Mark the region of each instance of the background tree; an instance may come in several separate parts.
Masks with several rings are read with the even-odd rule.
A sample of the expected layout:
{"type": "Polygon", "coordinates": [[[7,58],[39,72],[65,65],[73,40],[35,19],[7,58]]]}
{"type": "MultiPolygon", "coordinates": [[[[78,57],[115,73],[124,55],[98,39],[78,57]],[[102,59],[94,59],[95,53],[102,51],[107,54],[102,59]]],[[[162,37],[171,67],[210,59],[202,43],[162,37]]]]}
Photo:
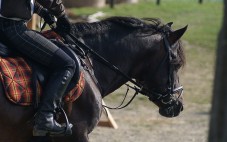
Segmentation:
{"type": "Polygon", "coordinates": [[[213,99],[211,113],[210,125],[209,138],[209,142],[227,142],[227,0],[224,0],[224,14],[222,26],[218,37],[218,45],[217,52],[215,77],[214,82],[213,99]]]}

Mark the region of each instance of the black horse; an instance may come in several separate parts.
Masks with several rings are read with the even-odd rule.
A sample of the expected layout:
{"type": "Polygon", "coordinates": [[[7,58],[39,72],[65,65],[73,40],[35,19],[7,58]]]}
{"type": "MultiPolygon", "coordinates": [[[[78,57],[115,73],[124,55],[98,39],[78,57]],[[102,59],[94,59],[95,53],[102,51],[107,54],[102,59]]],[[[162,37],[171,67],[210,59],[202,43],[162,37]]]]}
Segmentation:
{"type": "MultiPolygon", "coordinates": [[[[167,117],[173,117],[178,116],[183,109],[182,90],[177,73],[180,68],[184,65],[185,61],[184,54],[180,40],[187,27],[175,31],[171,29],[171,22],[165,25],[156,19],[139,19],[127,17],[112,17],[96,23],[78,23],[74,25],[72,33],[75,37],[80,37],[86,45],[90,47],[96,52],[121,70],[125,75],[134,80],[139,87],[135,91],[146,96],[159,107],[160,114],[167,117]]],[[[94,73],[95,78],[85,69],[83,69],[86,81],[83,93],[74,103],[66,103],[65,106],[69,120],[74,125],[72,129],[73,133],[71,136],[63,137],[52,137],[33,138],[33,141],[43,141],[47,140],[57,142],[88,142],[88,134],[91,133],[99,121],[102,110],[102,106],[101,102],[102,98],[106,96],[121,86],[129,80],[125,77],[110,69],[99,60],[96,56],[88,53],[94,73]]],[[[12,104],[6,99],[4,91],[1,85],[0,90],[0,138],[0,142],[28,142],[32,137],[32,126],[29,122],[32,118],[34,114],[33,107],[24,107],[12,104]]]]}

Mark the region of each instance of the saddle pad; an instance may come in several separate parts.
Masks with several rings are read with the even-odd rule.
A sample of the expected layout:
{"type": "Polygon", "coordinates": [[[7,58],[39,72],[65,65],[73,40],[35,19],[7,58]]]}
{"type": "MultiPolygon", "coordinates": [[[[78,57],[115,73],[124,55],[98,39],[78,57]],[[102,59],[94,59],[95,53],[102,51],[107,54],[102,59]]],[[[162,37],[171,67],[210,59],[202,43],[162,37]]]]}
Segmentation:
{"type": "Polygon", "coordinates": [[[48,39],[54,39],[60,42],[64,41],[63,40],[62,37],[52,30],[48,30],[46,31],[42,31],[42,33],[41,34],[48,39]]]}
{"type": "MultiPolygon", "coordinates": [[[[13,57],[15,58],[10,57],[4,58],[0,57],[0,79],[3,85],[7,98],[12,102],[16,104],[25,106],[32,105],[33,92],[32,87],[32,70],[31,68],[22,57],[13,57]]],[[[81,72],[79,83],[72,89],[67,94],[64,99],[67,102],[72,102],[76,100],[82,93],[83,89],[84,89],[85,81],[83,72],[81,72]]],[[[42,89],[40,84],[38,82],[37,90],[39,97],[42,93],[42,89]]]]}
{"type": "Polygon", "coordinates": [[[66,103],[69,102],[74,102],[82,93],[84,89],[85,83],[85,79],[83,71],[82,73],[81,71],[79,80],[78,82],[73,89],[70,90],[64,98],[64,100],[66,103]]]}

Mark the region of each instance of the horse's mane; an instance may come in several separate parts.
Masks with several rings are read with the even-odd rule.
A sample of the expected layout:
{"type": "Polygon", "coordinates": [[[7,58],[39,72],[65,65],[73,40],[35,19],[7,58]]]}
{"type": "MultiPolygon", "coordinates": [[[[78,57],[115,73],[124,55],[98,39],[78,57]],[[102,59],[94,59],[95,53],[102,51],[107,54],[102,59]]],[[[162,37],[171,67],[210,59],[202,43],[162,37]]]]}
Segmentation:
{"type": "Polygon", "coordinates": [[[158,30],[158,29],[162,23],[160,19],[156,18],[146,18],[140,19],[132,17],[111,17],[106,19],[103,21],[108,21],[118,24],[122,25],[126,27],[133,28],[139,28],[137,29],[144,28],[149,28],[153,29],[158,30]]]}
{"type": "MultiPolygon", "coordinates": [[[[156,18],[145,18],[141,19],[132,17],[111,17],[102,20],[98,22],[90,23],[85,22],[77,23],[73,24],[73,28],[72,33],[80,37],[86,35],[94,35],[101,34],[112,31],[116,33],[116,32],[113,28],[113,26],[119,26],[123,28],[125,30],[131,30],[129,31],[137,30],[137,35],[149,35],[157,33],[162,33],[163,31],[164,30],[171,31],[171,28],[162,23],[160,19],[156,18]],[[166,29],[166,27],[168,28],[170,29],[166,29]]],[[[181,66],[184,66],[185,62],[185,58],[184,51],[182,46],[181,41],[179,41],[179,45],[180,45],[177,52],[178,52],[178,57],[174,64],[177,64],[181,66]]]]}
{"type": "Polygon", "coordinates": [[[76,35],[80,36],[88,34],[99,34],[104,33],[110,30],[111,30],[112,26],[120,26],[124,28],[125,30],[129,29],[130,30],[139,30],[137,29],[143,30],[143,32],[147,31],[154,32],[161,31],[161,30],[163,27],[163,25],[160,19],[156,18],[145,18],[141,19],[132,17],[111,17],[102,20],[98,22],[90,23],[86,23],[80,22],[82,23],[77,23],[73,24],[73,31],[76,35]]]}

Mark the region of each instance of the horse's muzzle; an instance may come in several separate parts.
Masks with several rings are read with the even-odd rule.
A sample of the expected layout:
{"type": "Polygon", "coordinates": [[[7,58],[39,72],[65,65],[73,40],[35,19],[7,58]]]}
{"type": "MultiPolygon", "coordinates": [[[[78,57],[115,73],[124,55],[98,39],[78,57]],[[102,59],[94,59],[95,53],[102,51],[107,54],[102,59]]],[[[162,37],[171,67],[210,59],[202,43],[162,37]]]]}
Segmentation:
{"type": "Polygon", "coordinates": [[[176,102],[170,103],[172,104],[166,107],[159,108],[159,112],[160,114],[161,115],[165,117],[170,117],[168,118],[173,117],[175,117],[179,115],[182,110],[183,112],[183,103],[181,101],[177,100],[174,101],[176,102]]]}

